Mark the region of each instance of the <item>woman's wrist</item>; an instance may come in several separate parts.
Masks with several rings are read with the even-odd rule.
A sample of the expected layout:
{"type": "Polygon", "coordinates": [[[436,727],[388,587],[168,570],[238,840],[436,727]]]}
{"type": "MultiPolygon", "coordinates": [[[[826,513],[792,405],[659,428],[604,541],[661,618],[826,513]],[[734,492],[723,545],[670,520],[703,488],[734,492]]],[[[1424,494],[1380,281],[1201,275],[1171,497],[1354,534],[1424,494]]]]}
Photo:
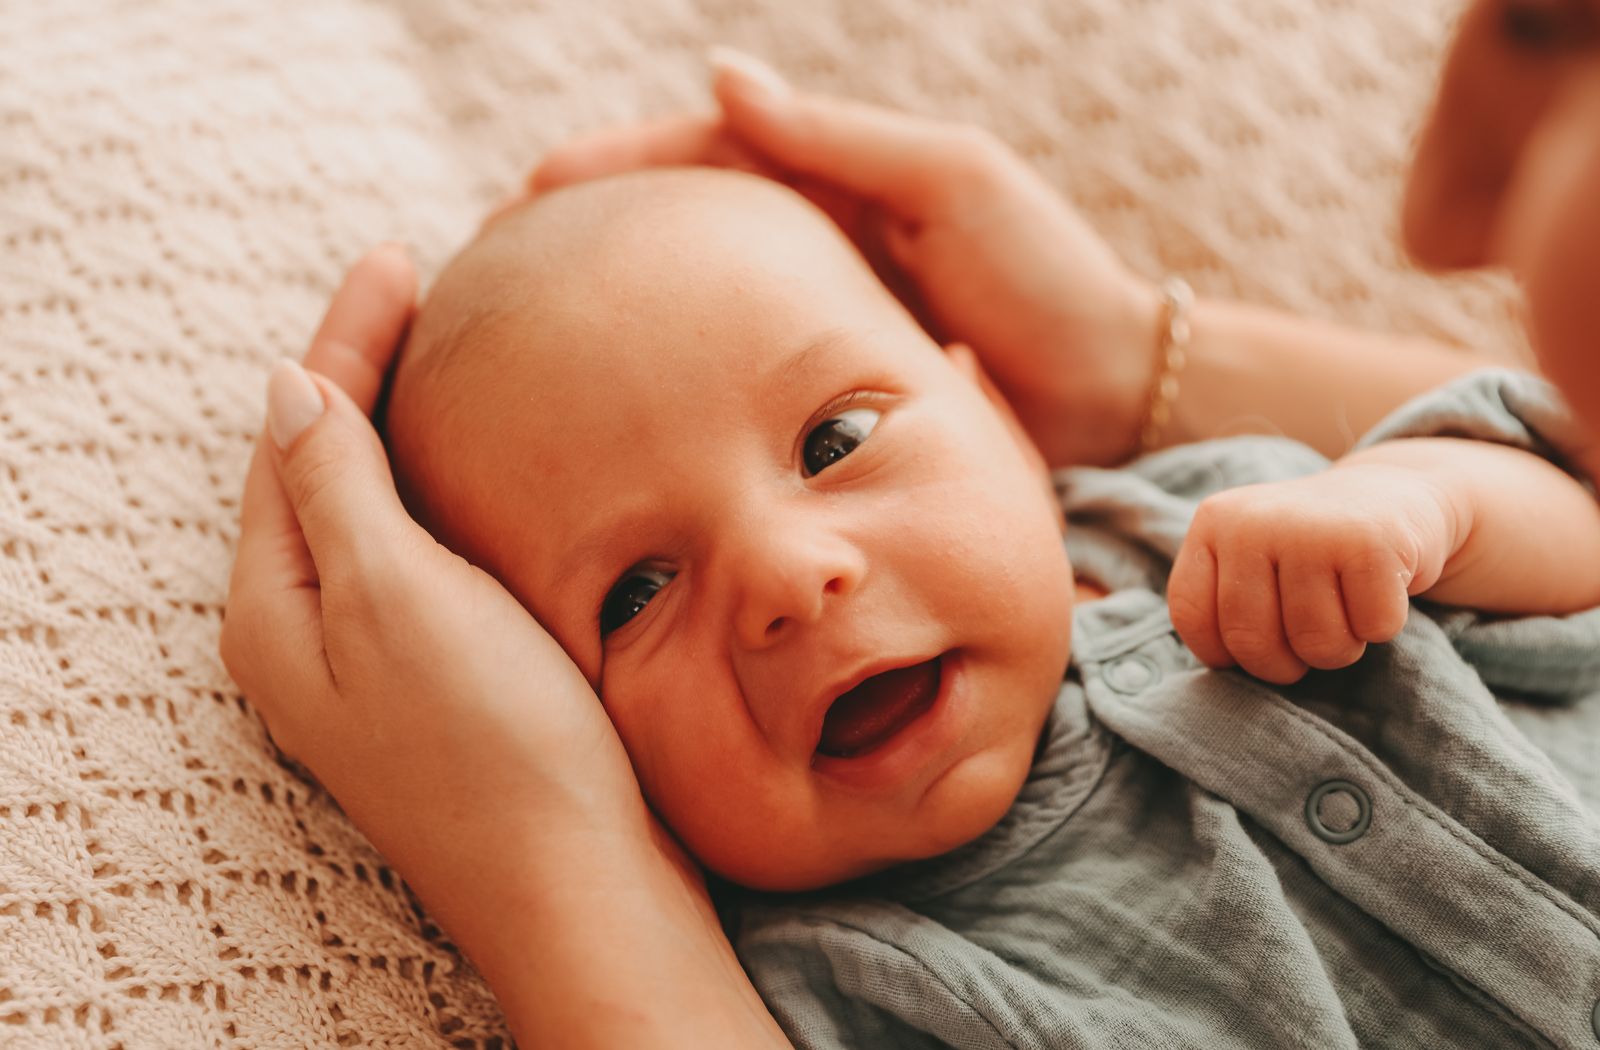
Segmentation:
{"type": "Polygon", "coordinates": [[[1093,392],[1094,411],[1076,410],[1078,452],[1074,462],[1094,466],[1113,466],[1141,454],[1141,433],[1149,415],[1150,394],[1162,372],[1162,339],[1166,308],[1158,284],[1130,275],[1115,303],[1106,326],[1106,349],[1100,353],[1106,365],[1093,392]]]}
{"type": "Polygon", "coordinates": [[[1162,322],[1162,297],[1156,285],[1131,275],[1119,285],[1117,294],[1097,304],[1098,318],[1073,320],[1061,326],[1068,343],[1045,355],[1047,360],[1075,363],[1050,366],[1044,381],[1012,398],[1014,406],[1051,467],[1119,465],[1140,452],[1140,432],[1149,404],[1150,390],[1159,371],[1159,334],[1162,322]]]}
{"type": "Polygon", "coordinates": [[[1181,277],[1170,276],[1161,285],[1162,307],[1155,376],[1151,383],[1146,407],[1142,415],[1139,443],[1141,453],[1153,451],[1163,445],[1162,439],[1169,426],[1180,387],[1191,336],[1191,313],[1194,300],[1192,289],[1181,277]]]}
{"type": "Polygon", "coordinates": [[[646,822],[574,820],[564,827],[509,825],[493,856],[477,855],[462,870],[438,916],[491,986],[520,1045],[573,1047],[650,1046],[788,1046],[744,972],[722,929],[699,868],[653,817],[646,822]]]}

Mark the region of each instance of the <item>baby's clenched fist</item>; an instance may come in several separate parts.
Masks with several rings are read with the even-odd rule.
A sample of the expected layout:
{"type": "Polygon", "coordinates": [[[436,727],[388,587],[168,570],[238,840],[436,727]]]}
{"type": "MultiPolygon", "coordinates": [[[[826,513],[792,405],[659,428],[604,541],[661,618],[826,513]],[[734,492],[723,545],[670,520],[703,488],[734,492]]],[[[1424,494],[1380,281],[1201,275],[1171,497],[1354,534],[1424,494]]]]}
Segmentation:
{"type": "Polygon", "coordinates": [[[1459,519],[1448,493],[1419,470],[1386,464],[1352,463],[1297,480],[1248,486],[1219,493],[1201,502],[1172,570],[1167,592],[1172,625],[1202,662],[1216,669],[1236,665],[1259,678],[1283,685],[1299,680],[1308,668],[1331,669],[1350,665],[1362,655],[1367,643],[1389,641],[1404,627],[1411,597],[1434,586],[1458,543],[1459,519]]]}

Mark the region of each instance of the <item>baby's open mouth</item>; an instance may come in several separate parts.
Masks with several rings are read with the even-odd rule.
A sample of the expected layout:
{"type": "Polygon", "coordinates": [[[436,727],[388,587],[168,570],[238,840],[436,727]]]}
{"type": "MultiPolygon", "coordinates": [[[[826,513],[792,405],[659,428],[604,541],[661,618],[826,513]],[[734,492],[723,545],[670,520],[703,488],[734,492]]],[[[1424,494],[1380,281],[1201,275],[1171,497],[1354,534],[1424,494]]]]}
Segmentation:
{"type": "Polygon", "coordinates": [[[818,753],[826,757],[848,758],[864,754],[885,743],[929,708],[938,695],[940,682],[940,659],[936,657],[923,663],[895,669],[871,676],[837,698],[825,716],[818,753]]]}

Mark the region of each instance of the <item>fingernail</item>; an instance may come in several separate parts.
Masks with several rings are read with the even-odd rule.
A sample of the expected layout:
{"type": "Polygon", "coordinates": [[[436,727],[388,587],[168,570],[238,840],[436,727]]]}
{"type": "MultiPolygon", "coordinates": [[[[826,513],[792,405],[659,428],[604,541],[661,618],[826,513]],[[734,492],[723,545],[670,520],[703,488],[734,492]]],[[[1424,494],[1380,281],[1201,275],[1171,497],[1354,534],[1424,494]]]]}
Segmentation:
{"type": "Polygon", "coordinates": [[[792,95],[792,89],[788,82],[770,66],[756,57],[735,49],[718,45],[709,49],[707,56],[708,62],[714,70],[732,76],[745,94],[757,101],[777,101],[792,95]]]}
{"type": "Polygon", "coordinates": [[[321,415],[325,407],[322,395],[301,365],[286,358],[278,364],[268,380],[267,419],[269,432],[280,450],[286,449],[313,422],[321,415]]]}
{"type": "Polygon", "coordinates": [[[400,240],[390,240],[382,242],[373,249],[374,254],[380,251],[402,254],[408,261],[415,262],[415,248],[410,243],[400,240]]]}

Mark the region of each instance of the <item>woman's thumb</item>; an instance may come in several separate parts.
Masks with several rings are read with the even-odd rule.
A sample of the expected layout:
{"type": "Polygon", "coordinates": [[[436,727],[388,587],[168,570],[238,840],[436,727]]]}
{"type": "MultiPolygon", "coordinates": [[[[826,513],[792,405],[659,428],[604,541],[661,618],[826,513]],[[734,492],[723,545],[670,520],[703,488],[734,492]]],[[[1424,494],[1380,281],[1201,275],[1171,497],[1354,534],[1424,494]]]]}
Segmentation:
{"type": "Polygon", "coordinates": [[[317,377],[290,359],[278,364],[268,382],[267,426],[274,445],[279,476],[322,577],[324,554],[337,550],[349,553],[368,546],[396,520],[410,521],[399,499],[383,447],[369,419],[336,384],[324,377],[317,377]]]}
{"type": "Polygon", "coordinates": [[[293,360],[284,359],[275,368],[268,381],[268,428],[274,442],[280,450],[286,450],[293,445],[298,436],[324,412],[326,405],[322,395],[303,367],[293,360]]]}

